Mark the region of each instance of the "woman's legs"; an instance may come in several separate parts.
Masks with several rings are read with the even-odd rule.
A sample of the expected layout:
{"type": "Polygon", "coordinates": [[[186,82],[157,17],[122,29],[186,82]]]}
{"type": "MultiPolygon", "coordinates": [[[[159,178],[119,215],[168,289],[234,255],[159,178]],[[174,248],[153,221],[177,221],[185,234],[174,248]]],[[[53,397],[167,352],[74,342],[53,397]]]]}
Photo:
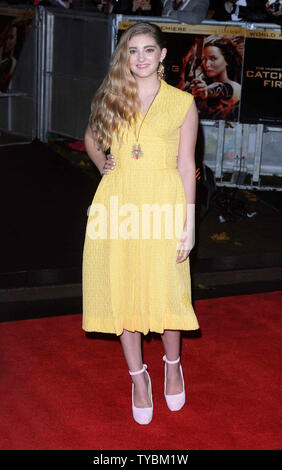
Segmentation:
{"type": "MultiPolygon", "coordinates": [[[[123,332],[120,336],[120,339],[122,346],[124,354],[129,370],[133,372],[137,371],[143,368],[143,363],[141,347],[141,332],[131,332],[127,330],[123,330],[123,332]]],[[[133,376],[131,378],[134,384],[134,405],[137,407],[151,407],[151,403],[150,399],[148,395],[148,381],[147,374],[143,373],[133,376]]]]}
{"type": "MultiPolygon", "coordinates": [[[[120,339],[127,364],[130,371],[137,371],[143,368],[143,364],[141,345],[141,332],[131,332],[124,329],[122,335],[120,335],[120,339]]],[[[150,407],[151,405],[150,399],[148,395],[148,381],[147,376],[144,372],[135,376],[130,376],[135,386],[134,389],[134,403],[136,407],[150,407]]],[[[177,330],[165,330],[161,336],[166,356],[168,360],[176,360],[180,354],[180,348],[181,332],[177,330]]],[[[182,383],[182,379],[180,371],[179,363],[175,364],[167,364],[167,379],[166,394],[177,394],[183,392],[182,383]]]]}
{"type": "MultiPolygon", "coordinates": [[[[161,336],[166,356],[168,360],[173,361],[179,358],[180,352],[180,348],[181,332],[177,330],[165,330],[161,336]]],[[[181,393],[183,390],[181,373],[180,372],[180,361],[176,364],[167,364],[167,379],[166,392],[168,395],[181,393]]]]}

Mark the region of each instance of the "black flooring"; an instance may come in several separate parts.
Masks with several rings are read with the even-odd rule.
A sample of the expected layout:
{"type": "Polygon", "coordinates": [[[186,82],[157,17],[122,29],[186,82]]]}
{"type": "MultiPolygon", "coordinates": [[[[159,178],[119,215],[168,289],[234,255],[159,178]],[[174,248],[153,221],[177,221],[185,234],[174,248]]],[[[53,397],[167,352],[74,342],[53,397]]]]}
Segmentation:
{"type": "MultiPolygon", "coordinates": [[[[0,321],[18,320],[43,316],[82,313],[81,267],[88,208],[91,202],[100,178],[96,168],[84,155],[79,165],[54,151],[51,146],[36,141],[29,144],[1,147],[1,246],[0,291],[0,321]]],[[[197,222],[197,241],[190,258],[193,299],[206,299],[214,297],[235,295],[277,290],[281,290],[282,256],[281,237],[282,231],[282,192],[230,190],[217,188],[209,204],[197,222]]]]}

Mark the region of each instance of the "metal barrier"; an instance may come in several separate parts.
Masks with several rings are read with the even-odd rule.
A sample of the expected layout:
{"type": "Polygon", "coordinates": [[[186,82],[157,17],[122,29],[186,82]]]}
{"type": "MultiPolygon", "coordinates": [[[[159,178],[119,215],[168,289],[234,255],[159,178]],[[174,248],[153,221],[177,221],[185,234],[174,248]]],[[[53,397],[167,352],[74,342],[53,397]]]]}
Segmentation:
{"type": "Polygon", "coordinates": [[[95,92],[106,74],[112,49],[112,27],[111,20],[101,15],[89,12],[76,12],[40,7],[38,11],[38,21],[41,47],[42,51],[39,68],[41,72],[41,80],[40,95],[38,99],[41,118],[39,124],[39,138],[43,141],[48,141],[48,131],[73,138],[82,139],[87,123],[90,110],[90,103],[95,92]]]}
{"type": "MultiPolygon", "coordinates": [[[[66,137],[82,140],[89,116],[92,97],[106,74],[111,54],[117,42],[118,26],[121,21],[139,21],[145,17],[114,15],[108,17],[83,10],[79,11],[42,7],[36,7],[31,33],[25,44],[7,94],[0,96],[0,128],[12,133],[47,142],[49,132],[66,137]]],[[[214,172],[217,185],[263,189],[282,189],[277,187],[261,185],[261,176],[266,175],[282,176],[282,165],[279,157],[282,144],[282,128],[260,124],[227,123],[223,120],[201,120],[200,124],[204,140],[204,155],[203,160],[214,172]],[[248,180],[247,174],[252,175],[248,180]]],[[[146,17],[146,21],[160,23],[179,24],[178,22],[167,18],[146,17]]],[[[210,20],[201,25],[224,25],[210,20]]],[[[265,27],[265,25],[248,25],[249,28],[256,27],[265,27]]],[[[278,28],[273,25],[267,25],[268,28],[278,28]]],[[[239,27],[246,27],[244,23],[240,23],[239,27]]],[[[224,24],[235,25],[229,22],[224,24]]]]}
{"type": "MultiPolygon", "coordinates": [[[[29,140],[32,140],[37,137],[36,109],[37,105],[37,54],[38,52],[36,39],[37,35],[36,21],[32,20],[31,28],[26,38],[14,73],[9,86],[7,93],[0,93],[0,129],[5,132],[17,135],[29,140]]],[[[33,7],[24,7],[19,10],[14,8],[1,8],[0,13],[15,14],[18,12],[25,19],[34,17],[34,11],[33,7]]]]}

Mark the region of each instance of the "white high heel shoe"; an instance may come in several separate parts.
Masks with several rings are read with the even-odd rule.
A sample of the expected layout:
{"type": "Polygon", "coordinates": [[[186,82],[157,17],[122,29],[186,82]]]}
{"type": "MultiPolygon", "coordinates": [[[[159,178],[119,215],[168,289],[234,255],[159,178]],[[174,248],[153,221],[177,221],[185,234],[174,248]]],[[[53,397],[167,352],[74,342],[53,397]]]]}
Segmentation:
{"type": "Polygon", "coordinates": [[[177,394],[171,395],[167,395],[166,392],[167,369],[167,364],[175,364],[179,362],[180,362],[180,355],[177,360],[173,361],[169,361],[164,354],[163,359],[165,363],[165,369],[164,390],[164,394],[167,404],[168,408],[172,411],[177,411],[181,409],[185,403],[186,398],[185,393],[185,386],[184,381],[183,372],[181,364],[180,365],[180,372],[181,374],[183,387],[183,391],[177,394]]]}
{"type": "Polygon", "coordinates": [[[143,408],[135,407],[134,402],[134,383],[132,383],[132,407],[133,417],[136,422],[143,425],[145,424],[149,424],[151,422],[153,414],[153,402],[152,387],[151,380],[149,374],[146,369],[147,369],[147,365],[143,363],[143,367],[141,370],[134,372],[129,371],[130,376],[131,375],[135,375],[140,374],[144,372],[146,372],[148,379],[148,394],[150,398],[152,406],[143,408]]]}

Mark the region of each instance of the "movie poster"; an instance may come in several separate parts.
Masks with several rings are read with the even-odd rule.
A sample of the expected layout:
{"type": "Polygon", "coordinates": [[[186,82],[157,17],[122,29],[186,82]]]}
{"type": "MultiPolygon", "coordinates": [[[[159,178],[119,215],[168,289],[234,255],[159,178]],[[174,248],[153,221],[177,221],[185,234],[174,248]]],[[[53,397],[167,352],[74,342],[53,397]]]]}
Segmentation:
{"type": "Polygon", "coordinates": [[[258,123],[282,125],[282,109],[281,105],[282,99],[282,56],[281,52],[282,38],[280,31],[270,30],[248,30],[246,34],[245,54],[243,76],[243,83],[242,98],[240,114],[240,121],[244,123],[258,123]]]}
{"type": "Polygon", "coordinates": [[[0,93],[4,93],[7,92],[8,87],[16,67],[19,56],[25,39],[30,27],[34,12],[30,11],[9,9],[7,8],[0,8],[0,93]]]}
{"type": "MultiPolygon", "coordinates": [[[[191,25],[183,24],[156,23],[166,35],[168,52],[165,61],[165,78],[168,83],[176,87],[193,94],[197,105],[200,119],[238,121],[241,95],[241,82],[245,32],[244,28],[236,26],[191,25]]],[[[119,27],[119,34],[130,26],[133,22],[120,22],[119,27]]]]}

